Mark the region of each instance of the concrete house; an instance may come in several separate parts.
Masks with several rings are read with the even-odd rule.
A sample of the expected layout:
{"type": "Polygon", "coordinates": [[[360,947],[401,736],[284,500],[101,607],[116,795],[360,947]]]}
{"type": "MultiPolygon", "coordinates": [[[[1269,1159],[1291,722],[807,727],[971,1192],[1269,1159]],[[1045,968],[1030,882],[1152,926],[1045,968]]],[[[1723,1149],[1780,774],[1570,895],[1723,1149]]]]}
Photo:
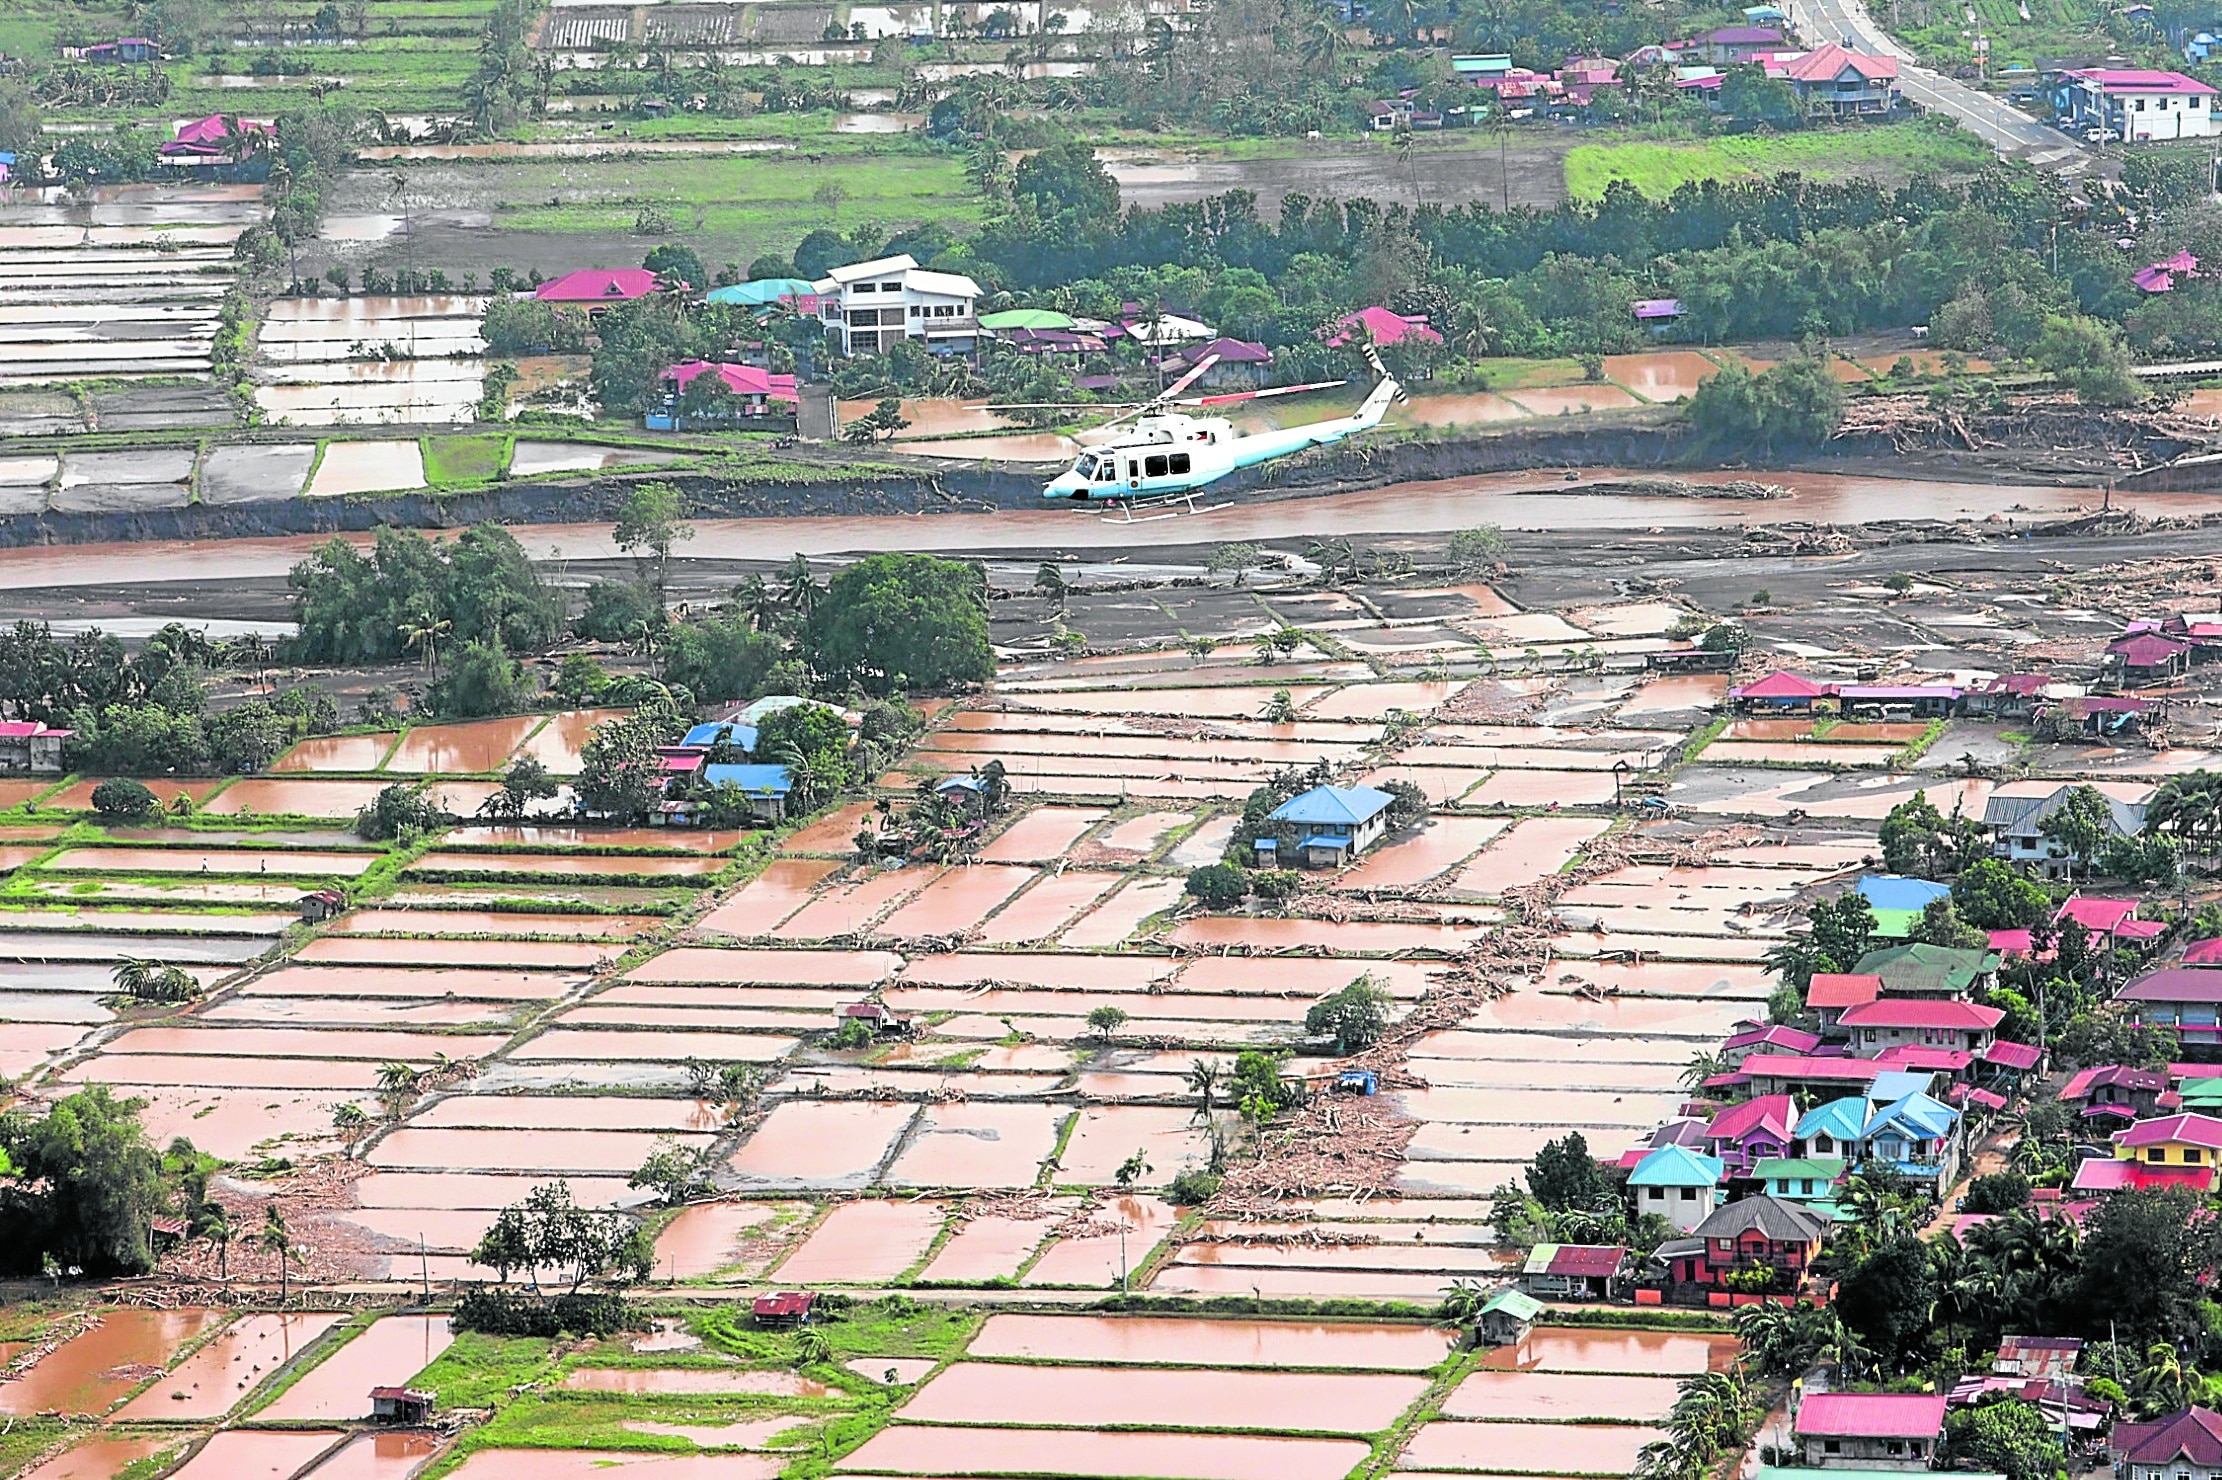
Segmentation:
{"type": "Polygon", "coordinates": [[[1774,1271],[1778,1285],[1786,1289],[1799,1283],[1820,1249],[1831,1219],[1823,1215],[1762,1193],[1724,1205],[1691,1232],[1688,1238],[1667,1241],[1652,1255],[1660,1277],[1678,1299],[1702,1301],[1710,1291],[1723,1288],[1722,1279],[1732,1272],[1764,1268],[1774,1271]]]}
{"type": "Polygon", "coordinates": [[[2147,972],[2116,991],[2115,1000],[2127,1005],[2137,1023],[2174,1028],[2185,1051],[2212,1055],[2222,1044],[2222,971],[2209,967],[2173,967],[2147,972]]]}
{"type": "Polygon", "coordinates": [[[1806,1008],[1815,1013],[1822,1025],[1824,1038],[1842,1040],[1845,1035],[1840,1026],[1843,1014],[1852,1008],[1875,1001],[1881,995],[1882,983],[1880,976],[1870,973],[1815,973],[1808,984],[1806,1008]]]}
{"type": "Polygon", "coordinates": [[[2133,1161],[2144,1167],[2186,1167],[2212,1169],[2222,1164],[2222,1119],[2202,1114],[2188,1112],[2136,1123],[2112,1136],[2117,1159],[2133,1161]]]}
{"type": "Polygon", "coordinates": [[[1808,1394],[1800,1403],[1793,1427],[1806,1464],[1810,1467],[1916,1471],[1928,1469],[1942,1436],[1948,1400],[1944,1395],[1827,1392],[1808,1394]]]}
{"type": "Polygon", "coordinates": [[[1885,115],[1895,110],[1898,102],[1898,63],[1894,58],[1853,52],[1832,42],[1783,64],[1783,76],[1807,108],[1843,117],[1885,115]]]}
{"type": "Polygon", "coordinates": [[[1854,973],[1879,977],[1883,996],[1961,998],[1977,987],[1990,987],[1997,963],[1986,949],[1955,949],[1917,942],[1870,951],[1855,964],[1854,973]]]}
{"type": "Polygon", "coordinates": [[[1950,1186],[1955,1178],[1962,1154],[1961,1113],[1924,1092],[1913,1092],[1877,1109],[1863,1129],[1860,1163],[1863,1169],[1873,1169],[1879,1162],[1934,1192],[1950,1186]]]}
{"type": "Polygon", "coordinates": [[[1302,793],[1273,810],[1267,817],[1285,833],[1294,833],[1294,860],[1280,859],[1281,839],[1261,837],[1257,842],[1258,862],[1265,867],[1296,860],[1309,867],[1336,867],[1357,856],[1381,838],[1386,830],[1387,813],[1394,800],[1388,793],[1364,786],[1343,788],[1327,785],[1302,793]]]}
{"type": "MultiPolygon", "coordinates": [[[[1995,858],[2040,868],[2048,877],[2061,875],[2071,863],[2043,833],[2044,824],[2064,805],[2070,793],[2083,783],[2013,783],[1997,788],[1986,801],[1981,823],[1991,833],[1995,858]]],[[[2142,831],[2147,803],[2155,788],[2145,784],[2099,782],[2092,787],[2108,801],[2110,836],[2133,837],[2142,831]]]]}
{"type": "Polygon", "coordinates": [[[1817,1106],[1802,1117],[1795,1126],[1791,1155],[1796,1158],[1854,1160],[1871,1113],[1870,1103],[1861,1095],[1846,1095],[1817,1106]]]}
{"type": "Polygon", "coordinates": [[[2193,1407],[2147,1422],[2117,1422],[2107,1442],[2115,1460],[2116,1472],[2124,1480],[2222,1480],[2222,1415],[2201,1407],[2193,1407]]]}
{"type": "Polygon", "coordinates": [[[1667,1219],[1677,1230],[1688,1233],[1712,1214],[1718,1205],[1725,1164],[1718,1158],[1702,1154],[1683,1146],[1670,1144],[1651,1151],[1635,1166],[1627,1181],[1636,1214],[1655,1214],[1667,1219]]]}
{"type": "Polygon", "coordinates": [[[1852,1054],[1870,1059],[1903,1044],[1982,1054],[1994,1039],[1996,1027],[2006,1015],[1999,1009],[1954,999],[1886,997],[1844,1011],[1840,1022],[1850,1035],[1852,1054]]]}
{"type": "Polygon", "coordinates": [[[2075,1108],[2084,1121],[2133,1121],[2156,1114],[2160,1097],[2168,1092],[2169,1080],[2167,1073],[2121,1066],[2102,1066],[2079,1070],[2062,1090],[2059,1099],[2075,1108]]]}
{"type": "Polygon", "coordinates": [[[1779,1158],[1762,1161],[1753,1168],[1753,1175],[1767,1194],[1780,1200],[1795,1203],[1834,1217],[1836,1192],[1851,1164],[1843,1157],[1814,1157],[1810,1158],[1779,1158]]]}
{"type": "Polygon", "coordinates": [[[842,355],[885,353],[906,338],[921,341],[928,349],[941,353],[969,354],[976,348],[980,335],[975,306],[983,291],[969,276],[925,270],[908,254],[837,267],[812,286],[819,299],[820,318],[830,339],[842,355]]]}
{"type": "Polygon", "coordinates": [[[48,727],[42,723],[30,721],[0,722],[0,772],[11,772],[58,775],[64,770],[62,744],[74,734],[73,730],[48,727]]]}
{"type": "Polygon", "coordinates": [[[2217,89],[2181,73],[2109,68],[2091,68],[2062,72],[2055,86],[2054,102],[2061,115],[2078,131],[2093,127],[2113,131],[2125,142],[2211,137],[2222,133],[2222,117],[2217,117],[2217,89]]]}

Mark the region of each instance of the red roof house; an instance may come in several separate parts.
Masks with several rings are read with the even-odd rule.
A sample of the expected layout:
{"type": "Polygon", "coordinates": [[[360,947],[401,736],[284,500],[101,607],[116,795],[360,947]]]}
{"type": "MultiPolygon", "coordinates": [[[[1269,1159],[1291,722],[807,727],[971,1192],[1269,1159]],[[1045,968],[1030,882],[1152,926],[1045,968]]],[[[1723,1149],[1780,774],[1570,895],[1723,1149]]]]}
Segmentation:
{"type": "Polygon", "coordinates": [[[582,269],[540,284],[533,294],[536,300],[549,303],[598,305],[634,301],[655,291],[658,285],[657,274],[644,268],[631,269],[582,269]]]}
{"type": "Polygon", "coordinates": [[[1815,973],[1809,982],[1806,1007],[1818,1015],[1825,1028],[1834,1028],[1840,1023],[1843,1013],[1851,1008],[1876,1001],[1882,993],[1882,981],[1879,975],[1852,973],[1815,973]]]}
{"type": "Polygon", "coordinates": [[[1979,1054],[1988,1046],[2003,1015],[2003,1010],[1952,999],[1884,997],[1847,1009],[1840,1018],[1841,1026],[1851,1033],[1854,1053],[1872,1057],[1889,1048],[1907,1045],[1979,1054]]]}
{"type": "Polygon", "coordinates": [[[803,1325],[809,1323],[817,1293],[805,1291],[786,1291],[755,1297],[752,1308],[753,1319],[760,1325],[803,1325]]]}
{"type": "Polygon", "coordinates": [[[696,379],[706,373],[714,373],[736,397],[757,402],[780,401],[799,405],[796,377],[791,374],[778,374],[750,365],[695,360],[672,366],[661,377],[682,392],[696,379]]]}
{"type": "Polygon", "coordinates": [[[2107,1441],[2119,1464],[2172,1471],[2192,1467],[2208,1470],[2222,1467],[2222,1415],[2201,1407],[2194,1407],[2145,1422],[2116,1422],[2107,1441]]]}
{"type": "Polygon", "coordinates": [[[1787,671],[1776,671],[1748,685],[1732,688],[1728,696],[1741,707],[1749,708],[1756,704],[1795,710],[1809,710],[1815,700],[1831,696],[1835,692],[1832,686],[1821,684],[1787,671]]]}
{"type": "Polygon", "coordinates": [[[1948,1399],[1944,1394],[1895,1394],[1830,1392],[1809,1394],[1800,1402],[1793,1429],[1803,1448],[1807,1465],[1816,1467],[1903,1464],[1932,1457],[1943,1431],[1948,1399]]]}
{"type": "Polygon", "coordinates": [[[2147,631],[2117,639],[2107,646],[2108,661],[2121,669],[2126,678],[2142,681],[2175,675],[2187,663],[2191,643],[2147,631]]]}

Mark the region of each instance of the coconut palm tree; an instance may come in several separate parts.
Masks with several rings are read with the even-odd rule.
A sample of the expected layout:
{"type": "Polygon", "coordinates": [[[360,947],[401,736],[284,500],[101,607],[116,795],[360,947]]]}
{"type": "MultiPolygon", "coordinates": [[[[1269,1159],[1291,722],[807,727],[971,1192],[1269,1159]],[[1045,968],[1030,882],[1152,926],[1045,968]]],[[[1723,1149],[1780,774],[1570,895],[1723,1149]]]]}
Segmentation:
{"type": "Polygon", "coordinates": [[[2189,1407],[2205,1389],[2205,1378],[2185,1363],[2173,1345],[2161,1341],[2148,1347],[2143,1364],[2131,1381],[2131,1393],[2147,1416],[2179,1411],[2189,1407]]]}
{"type": "Polygon", "coordinates": [[[1719,1075],[1730,1072],[1736,1067],[1725,1052],[1700,1051],[1693,1056],[1680,1075],[1679,1082],[1684,1089],[1694,1094],[1703,1088],[1706,1082],[1719,1075]]]}
{"type": "Polygon", "coordinates": [[[275,1256],[281,1281],[281,1305],[288,1298],[288,1279],[289,1265],[299,1258],[288,1227],[276,1202],[272,1200],[267,1204],[264,1222],[255,1240],[257,1247],[275,1256]]]}
{"type": "Polygon", "coordinates": [[[451,620],[439,617],[428,608],[421,608],[397,629],[405,651],[412,650],[419,652],[427,673],[437,673],[437,646],[454,628],[451,620]]]}
{"type": "Polygon", "coordinates": [[[1218,1061],[1196,1056],[1192,1061],[1186,1075],[1186,1087],[1199,1094],[1198,1116],[1208,1120],[1214,1108],[1216,1091],[1221,1081],[1224,1066],[1218,1061]]]}
{"type": "Polygon", "coordinates": [[[1341,60],[1347,47],[1345,24],[1333,9],[1322,8],[1305,24],[1302,35],[1301,54],[1304,67],[1307,71],[1332,83],[1339,77],[1341,60]]]}
{"type": "Polygon", "coordinates": [[[112,971],[112,979],[119,994],[138,1000],[148,1000],[164,968],[163,963],[154,960],[141,958],[127,958],[112,971]]]}

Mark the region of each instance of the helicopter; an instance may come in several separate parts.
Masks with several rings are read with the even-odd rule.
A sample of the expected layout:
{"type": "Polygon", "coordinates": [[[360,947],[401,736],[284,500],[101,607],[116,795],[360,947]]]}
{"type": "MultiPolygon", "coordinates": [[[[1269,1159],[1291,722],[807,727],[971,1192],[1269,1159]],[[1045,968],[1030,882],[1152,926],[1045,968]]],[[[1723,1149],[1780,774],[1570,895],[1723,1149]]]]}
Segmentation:
{"type": "Polygon", "coordinates": [[[1172,407],[1203,409],[1237,402],[1335,388],[1347,381],[1320,382],[1189,398],[1182,396],[1219,358],[1209,355],[1155,399],[1105,425],[1106,429],[1132,419],[1134,427],[1081,454],[1071,468],[1044,487],[1044,499],[1125,507],[1130,519],[1133,505],[1185,499],[1193,512],[1195,494],[1235,472],[1313,447],[1327,445],[1376,427],[1403,389],[1367,345],[1367,359],[1377,378],[1358,410],[1348,416],[1244,435],[1222,416],[1192,415],[1172,407]]]}

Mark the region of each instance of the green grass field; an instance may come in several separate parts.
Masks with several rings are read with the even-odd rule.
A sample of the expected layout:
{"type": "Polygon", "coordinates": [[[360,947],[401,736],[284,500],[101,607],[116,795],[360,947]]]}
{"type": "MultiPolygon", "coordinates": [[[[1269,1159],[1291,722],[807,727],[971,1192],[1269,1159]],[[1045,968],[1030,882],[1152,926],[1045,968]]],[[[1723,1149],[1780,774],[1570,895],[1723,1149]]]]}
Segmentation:
{"type": "Polygon", "coordinates": [[[1600,198],[1611,181],[1624,179],[1652,198],[1662,198],[1684,184],[1705,180],[1754,180],[1793,170],[1818,180],[1873,178],[1895,183],[1923,170],[1947,176],[1972,172],[1992,156],[1974,135],[1928,122],[1910,121],[1781,135],[1745,135],[1679,142],[1624,141],[1579,145],[1568,154],[1565,167],[1569,192],[1578,198],[1600,198]]]}
{"type": "Polygon", "coordinates": [[[630,233],[644,206],[662,212],[672,225],[671,239],[691,242],[709,256],[744,261],[760,251],[789,251],[808,232],[824,225],[847,231],[867,222],[891,231],[933,219],[957,229],[979,224],[983,202],[966,179],[961,159],[920,146],[897,145],[814,158],[734,156],[533,161],[533,199],[503,199],[494,206],[494,225],[505,230],[603,236],[630,233]],[[842,199],[832,205],[812,197],[829,182],[838,184],[842,199]]]}
{"type": "Polygon", "coordinates": [[[427,479],[433,486],[441,486],[487,482],[497,477],[506,465],[510,438],[506,432],[474,435],[437,436],[424,439],[423,452],[427,479]]]}

